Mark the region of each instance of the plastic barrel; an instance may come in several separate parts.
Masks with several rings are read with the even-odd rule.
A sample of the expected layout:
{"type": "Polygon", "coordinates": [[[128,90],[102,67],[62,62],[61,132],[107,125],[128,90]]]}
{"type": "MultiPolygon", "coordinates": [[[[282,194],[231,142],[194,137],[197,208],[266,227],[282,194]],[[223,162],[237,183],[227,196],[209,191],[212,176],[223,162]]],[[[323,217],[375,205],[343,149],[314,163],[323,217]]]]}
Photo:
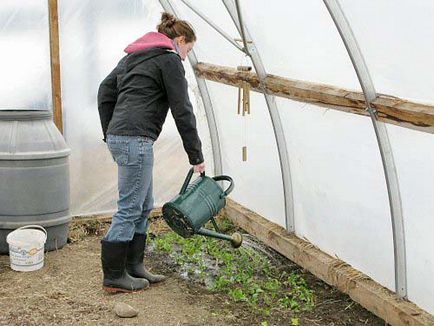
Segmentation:
{"type": "Polygon", "coordinates": [[[52,112],[44,110],[0,110],[0,253],[8,253],[8,245],[5,237],[12,231],[20,227],[30,224],[42,225],[47,231],[46,251],[60,248],[66,244],[69,224],[71,218],[69,212],[69,158],[70,150],[67,146],[63,137],[54,124],[52,118],[52,112]]]}

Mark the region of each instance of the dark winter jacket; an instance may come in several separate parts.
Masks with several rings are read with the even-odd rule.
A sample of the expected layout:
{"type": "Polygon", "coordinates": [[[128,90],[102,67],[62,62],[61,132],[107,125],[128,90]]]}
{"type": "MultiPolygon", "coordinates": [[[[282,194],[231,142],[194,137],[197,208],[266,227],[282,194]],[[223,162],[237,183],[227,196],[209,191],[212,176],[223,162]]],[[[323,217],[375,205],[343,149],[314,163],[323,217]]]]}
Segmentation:
{"type": "Polygon", "coordinates": [[[116,68],[102,81],[98,93],[98,106],[104,138],[105,140],[107,134],[119,135],[146,136],[156,140],[160,133],[168,112],[169,106],[182,139],[184,148],[188,155],[190,164],[195,165],[203,162],[203,157],[201,149],[201,143],[197,133],[196,122],[191,103],[188,96],[187,82],[185,78],[185,73],[180,57],[173,49],[171,43],[165,45],[165,38],[157,47],[153,47],[154,43],[148,41],[147,35],[151,34],[153,41],[155,36],[160,37],[159,33],[149,33],[126,48],[126,52],[131,52],[121,59],[116,68]]]}

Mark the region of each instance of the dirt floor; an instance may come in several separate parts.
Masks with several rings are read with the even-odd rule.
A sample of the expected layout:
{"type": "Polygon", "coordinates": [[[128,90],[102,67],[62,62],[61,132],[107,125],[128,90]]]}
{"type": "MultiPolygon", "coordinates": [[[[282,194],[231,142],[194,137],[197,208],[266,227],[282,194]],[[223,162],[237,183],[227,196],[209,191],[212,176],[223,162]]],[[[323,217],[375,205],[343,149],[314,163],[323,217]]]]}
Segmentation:
{"type": "MultiPolygon", "coordinates": [[[[148,251],[145,260],[151,270],[166,273],[170,278],[162,284],[152,286],[145,291],[129,294],[110,295],[102,291],[102,273],[100,263],[100,238],[108,224],[96,227],[82,226],[71,231],[71,242],[60,250],[47,253],[45,259],[45,265],[41,270],[25,273],[12,271],[9,267],[9,256],[0,256],[0,325],[271,325],[292,325],[291,314],[284,311],[273,312],[268,318],[253,312],[243,303],[232,303],[225,294],[213,293],[198,284],[181,278],[177,267],[162,254],[155,251],[148,251]],[[112,310],[116,302],[124,302],[139,310],[139,316],[129,319],[119,319],[112,310]]],[[[384,321],[376,317],[354,302],[347,296],[332,288],[308,273],[300,271],[315,295],[315,307],[312,311],[301,313],[299,325],[386,325],[384,321]]],[[[159,233],[160,225],[156,223],[151,226],[151,231],[159,233]]],[[[287,263],[295,269],[301,269],[289,261],[287,263]]]]}

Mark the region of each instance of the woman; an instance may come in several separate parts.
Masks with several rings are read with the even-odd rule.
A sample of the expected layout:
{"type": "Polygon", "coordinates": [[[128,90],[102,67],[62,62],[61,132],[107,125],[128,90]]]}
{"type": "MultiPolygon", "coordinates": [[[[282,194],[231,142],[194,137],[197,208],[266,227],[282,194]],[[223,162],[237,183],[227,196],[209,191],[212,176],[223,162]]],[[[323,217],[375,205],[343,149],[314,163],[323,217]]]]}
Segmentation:
{"type": "Polygon", "coordinates": [[[128,54],[121,59],[117,66],[101,83],[98,93],[98,106],[104,138],[112,155],[118,166],[118,187],[119,193],[118,210],[113,217],[111,227],[101,242],[102,246],[101,254],[104,277],[103,284],[104,289],[109,292],[128,292],[147,288],[149,284],[164,280],[165,276],[152,274],[143,266],[143,261],[148,223],[148,216],[153,207],[152,173],[153,165],[153,143],[159,137],[169,106],[190,162],[196,172],[205,172],[205,166],[195,119],[187,90],[188,89],[182,62],[193,47],[196,40],[195,33],[190,24],[164,12],[156,32],[149,32],[131,44],[124,51],[128,54]]]}

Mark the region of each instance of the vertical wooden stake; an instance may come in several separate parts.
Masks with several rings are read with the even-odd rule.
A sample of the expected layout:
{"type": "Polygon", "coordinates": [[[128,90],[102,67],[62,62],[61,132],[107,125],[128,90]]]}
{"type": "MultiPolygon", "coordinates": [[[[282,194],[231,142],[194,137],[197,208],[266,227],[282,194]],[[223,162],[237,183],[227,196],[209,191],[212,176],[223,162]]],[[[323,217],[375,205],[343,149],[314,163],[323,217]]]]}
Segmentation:
{"type": "Polygon", "coordinates": [[[247,97],[246,90],[246,86],[247,82],[243,81],[243,106],[242,115],[244,116],[246,112],[247,97]]]}
{"type": "Polygon", "coordinates": [[[241,84],[238,89],[238,109],[237,111],[238,115],[241,114],[241,84]]]}
{"type": "Polygon", "coordinates": [[[250,84],[248,83],[246,83],[246,95],[247,99],[246,101],[247,105],[246,106],[246,110],[247,114],[250,114],[250,84]]]}
{"type": "Polygon", "coordinates": [[[52,88],[52,94],[53,110],[54,122],[58,129],[63,135],[63,121],[62,114],[61,91],[60,66],[59,43],[58,13],[58,4],[57,0],[48,0],[49,12],[50,47],[51,68],[52,88]]]}
{"type": "Polygon", "coordinates": [[[247,146],[243,146],[242,151],[242,157],[243,161],[247,161],[247,146]]]}

